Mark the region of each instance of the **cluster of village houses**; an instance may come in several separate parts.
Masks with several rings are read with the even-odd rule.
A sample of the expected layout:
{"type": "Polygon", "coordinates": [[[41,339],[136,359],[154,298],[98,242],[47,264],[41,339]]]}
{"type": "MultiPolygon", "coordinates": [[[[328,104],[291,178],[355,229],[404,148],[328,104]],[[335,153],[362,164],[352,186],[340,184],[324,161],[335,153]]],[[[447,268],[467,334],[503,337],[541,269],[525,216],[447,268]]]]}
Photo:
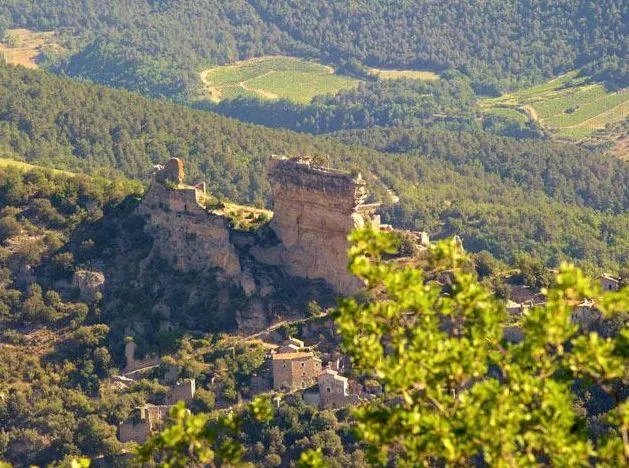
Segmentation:
{"type": "MultiPolygon", "coordinates": [[[[327,367],[323,367],[322,362],[312,349],[305,347],[304,342],[291,337],[288,341],[270,352],[267,356],[271,364],[273,389],[278,392],[287,393],[302,392],[305,401],[324,409],[337,409],[357,404],[362,397],[372,397],[380,392],[380,387],[369,389],[363,395],[361,386],[341,374],[349,369],[350,364],[346,358],[339,356],[329,362],[327,367]]],[[[119,437],[122,442],[132,441],[143,443],[152,433],[161,430],[167,420],[170,408],[178,401],[190,402],[195,396],[195,379],[188,379],[178,382],[178,370],[174,366],[164,377],[164,382],[171,385],[163,405],[146,404],[136,409],[130,418],[119,426],[119,437]]],[[[139,360],[135,358],[136,344],[129,340],[125,348],[127,366],[123,374],[115,379],[122,384],[131,382],[145,371],[159,365],[160,359],[154,356],[139,360]]],[[[543,296],[525,287],[513,289],[513,300],[507,301],[506,307],[508,313],[514,316],[521,316],[529,309],[543,302],[543,296]]],[[[600,316],[595,303],[587,299],[575,305],[571,319],[586,331],[600,316]]],[[[600,278],[601,287],[606,291],[618,291],[620,287],[620,279],[604,273],[600,278]]]]}
{"type": "MultiPolygon", "coordinates": [[[[348,378],[340,375],[341,370],[347,368],[348,360],[341,356],[331,361],[326,369],[322,367],[322,362],[313,351],[305,347],[304,342],[291,337],[287,342],[270,352],[267,356],[271,365],[274,390],[284,393],[304,392],[304,400],[323,409],[337,409],[358,403],[360,396],[351,392],[348,378]],[[318,383],[318,391],[313,390],[318,383]]],[[[171,385],[162,405],[157,405],[148,403],[136,409],[129,419],[120,424],[118,431],[119,439],[123,442],[134,441],[143,444],[152,433],[160,430],[167,420],[170,408],[178,401],[188,402],[195,397],[195,379],[177,380],[178,370],[174,365],[162,379],[165,384],[171,385]]],[[[160,365],[160,358],[153,356],[140,360],[135,358],[136,344],[129,340],[125,347],[127,366],[122,374],[114,379],[122,386],[131,383],[145,372],[160,365]]],[[[371,390],[375,393],[379,392],[379,388],[371,390]]]]}
{"type": "MultiPolygon", "coordinates": [[[[517,287],[512,289],[512,299],[508,300],[506,304],[506,308],[509,315],[516,316],[521,316],[525,314],[527,310],[543,304],[545,300],[544,296],[526,287],[517,287]]],[[[573,304],[573,309],[571,317],[572,321],[580,326],[581,330],[588,331],[593,324],[602,317],[596,306],[595,302],[587,298],[582,301],[573,304]]],[[[618,291],[620,288],[620,278],[607,274],[602,274],[599,278],[600,285],[604,291],[618,291]]]]}

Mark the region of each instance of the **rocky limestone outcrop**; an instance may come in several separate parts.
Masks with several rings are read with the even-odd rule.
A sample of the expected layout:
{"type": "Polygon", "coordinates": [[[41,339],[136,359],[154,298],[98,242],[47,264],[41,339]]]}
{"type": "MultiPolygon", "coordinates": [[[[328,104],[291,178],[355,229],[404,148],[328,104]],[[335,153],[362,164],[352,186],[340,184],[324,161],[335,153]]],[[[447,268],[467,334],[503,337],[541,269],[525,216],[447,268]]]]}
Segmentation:
{"type": "Polygon", "coordinates": [[[172,158],[162,167],[158,167],[158,169],[155,173],[155,179],[159,182],[169,182],[178,185],[183,183],[185,176],[183,161],[178,158],[172,158]]]}
{"type": "Polygon", "coordinates": [[[270,163],[269,179],[272,187],[274,216],[270,225],[281,244],[266,248],[255,247],[250,250],[257,260],[267,264],[283,266],[291,275],[310,279],[324,279],[340,293],[350,294],[360,287],[360,282],[347,271],[348,236],[352,230],[363,226],[368,222],[378,224],[380,220],[372,215],[378,205],[362,205],[366,197],[365,182],[358,176],[354,176],[349,173],[317,167],[306,159],[291,159],[273,156],[270,163]]]}
{"type": "Polygon", "coordinates": [[[78,270],[74,274],[72,283],[73,287],[79,289],[81,300],[90,303],[98,300],[99,296],[103,291],[105,283],[105,277],[103,273],[98,271],[78,270]]]}
{"type": "MultiPolygon", "coordinates": [[[[241,274],[240,263],[234,247],[231,243],[228,220],[223,217],[207,212],[199,203],[200,190],[194,187],[182,186],[171,188],[160,182],[164,177],[173,177],[162,174],[168,169],[163,169],[158,171],[138,209],[138,213],[147,219],[145,230],[154,240],[154,253],[168,261],[173,268],[182,272],[197,272],[217,269],[228,278],[239,278],[241,274]]],[[[183,173],[183,169],[175,167],[174,163],[166,166],[171,171],[183,173]]]]}
{"type": "MultiPolygon", "coordinates": [[[[203,184],[189,186],[183,182],[183,163],[175,157],[164,166],[157,166],[152,182],[136,212],[146,220],[143,230],[154,240],[149,254],[139,265],[140,271],[155,271],[155,262],[166,261],[173,270],[184,273],[193,273],[193,284],[179,285],[181,300],[177,303],[160,293],[161,284],[151,293],[172,307],[188,311],[187,317],[199,317],[196,311],[218,317],[225,323],[233,320],[241,333],[255,333],[273,323],[302,315],[308,302],[315,298],[322,304],[333,304],[335,294],[351,294],[362,286],[347,270],[348,235],[355,229],[369,223],[379,227],[379,218],[373,214],[379,205],[365,205],[366,194],[365,183],[359,175],[318,167],[311,160],[272,157],[269,170],[274,211],[273,221],[251,232],[234,227],[222,211],[211,211],[205,208],[206,195],[203,184]],[[204,282],[194,283],[195,278],[208,278],[212,287],[204,287],[204,282]]],[[[162,318],[160,314],[153,313],[165,322],[167,331],[178,325],[178,317],[162,318]]],[[[191,321],[183,326],[194,326],[191,321]]]]}

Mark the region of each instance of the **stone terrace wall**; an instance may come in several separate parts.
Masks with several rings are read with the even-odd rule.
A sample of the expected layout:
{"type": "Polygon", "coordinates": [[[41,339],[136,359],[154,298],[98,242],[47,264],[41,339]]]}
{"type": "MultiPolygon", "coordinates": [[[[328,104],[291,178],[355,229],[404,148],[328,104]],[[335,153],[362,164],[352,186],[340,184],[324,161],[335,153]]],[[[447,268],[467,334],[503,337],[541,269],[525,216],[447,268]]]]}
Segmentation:
{"type": "MultiPolygon", "coordinates": [[[[295,160],[274,156],[270,163],[269,179],[272,187],[274,216],[271,225],[282,245],[275,254],[276,262],[284,266],[291,275],[312,279],[324,279],[340,293],[347,294],[355,291],[359,286],[358,280],[347,272],[347,250],[349,246],[347,236],[354,228],[363,226],[367,221],[371,221],[371,210],[363,209],[366,190],[364,182],[348,173],[315,167],[306,160],[295,160]]],[[[267,259],[273,256],[267,254],[267,259]]]]}

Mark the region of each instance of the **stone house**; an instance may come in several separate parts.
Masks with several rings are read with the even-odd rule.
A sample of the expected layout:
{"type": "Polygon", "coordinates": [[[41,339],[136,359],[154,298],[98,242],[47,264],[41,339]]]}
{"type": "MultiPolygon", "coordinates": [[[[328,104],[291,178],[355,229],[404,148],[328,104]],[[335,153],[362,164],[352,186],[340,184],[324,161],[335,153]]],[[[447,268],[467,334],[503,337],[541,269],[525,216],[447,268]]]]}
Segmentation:
{"type": "Polygon", "coordinates": [[[317,382],[317,376],[322,372],[322,363],[320,359],[316,358],[312,352],[302,352],[277,353],[272,355],[273,388],[276,390],[289,391],[294,391],[310,387],[317,382]]]}
{"type": "Polygon", "coordinates": [[[358,403],[359,399],[358,395],[348,393],[348,378],[338,375],[338,372],[331,369],[325,369],[318,377],[318,381],[320,397],[320,406],[323,408],[331,408],[335,409],[358,403]]]}
{"type": "Polygon", "coordinates": [[[579,325],[582,330],[588,330],[593,323],[601,317],[601,313],[597,310],[593,301],[586,299],[581,302],[575,304],[571,313],[571,321],[579,325]]]}
{"type": "Polygon", "coordinates": [[[600,275],[599,279],[601,286],[604,291],[618,291],[620,288],[620,279],[609,274],[604,274],[600,275]]]}
{"type": "Polygon", "coordinates": [[[163,427],[164,423],[168,417],[169,410],[171,406],[163,405],[158,405],[146,404],[143,406],[135,409],[131,416],[124,422],[119,425],[118,432],[118,437],[121,442],[128,442],[132,441],[141,444],[145,442],[154,433],[160,431],[163,427]]]}

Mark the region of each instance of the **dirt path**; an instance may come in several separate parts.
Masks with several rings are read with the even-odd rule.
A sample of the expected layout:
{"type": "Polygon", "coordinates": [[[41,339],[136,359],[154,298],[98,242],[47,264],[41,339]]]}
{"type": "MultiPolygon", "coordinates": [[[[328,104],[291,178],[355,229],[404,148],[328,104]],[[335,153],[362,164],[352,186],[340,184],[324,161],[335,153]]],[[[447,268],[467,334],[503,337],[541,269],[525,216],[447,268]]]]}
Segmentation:
{"type": "Polygon", "coordinates": [[[398,204],[400,200],[400,199],[397,193],[390,187],[389,187],[382,182],[378,176],[372,175],[373,180],[374,180],[381,184],[382,186],[390,197],[392,204],[398,204]]]}
{"type": "Polygon", "coordinates": [[[207,78],[208,73],[213,69],[208,69],[200,72],[200,77],[202,82],[206,88],[209,94],[210,100],[216,103],[220,102],[222,94],[220,89],[217,87],[212,85],[210,81],[207,78]]]}
{"type": "Polygon", "coordinates": [[[537,122],[541,120],[538,113],[534,107],[530,105],[525,105],[521,107],[529,116],[531,119],[537,122]]]}
{"type": "MultiPolygon", "coordinates": [[[[254,88],[248,85],[246,81],[244,81],[237,83],[240,87],[247,91],[253,92],[260,95],[262,97],[270,100],[279,98],[280,97],[276,94],[262,89],[254,88]]],[[[269,71],[265,73],[252,79],[264,78],[263,77],[271,75],[275,71],[269,71]]]]}

